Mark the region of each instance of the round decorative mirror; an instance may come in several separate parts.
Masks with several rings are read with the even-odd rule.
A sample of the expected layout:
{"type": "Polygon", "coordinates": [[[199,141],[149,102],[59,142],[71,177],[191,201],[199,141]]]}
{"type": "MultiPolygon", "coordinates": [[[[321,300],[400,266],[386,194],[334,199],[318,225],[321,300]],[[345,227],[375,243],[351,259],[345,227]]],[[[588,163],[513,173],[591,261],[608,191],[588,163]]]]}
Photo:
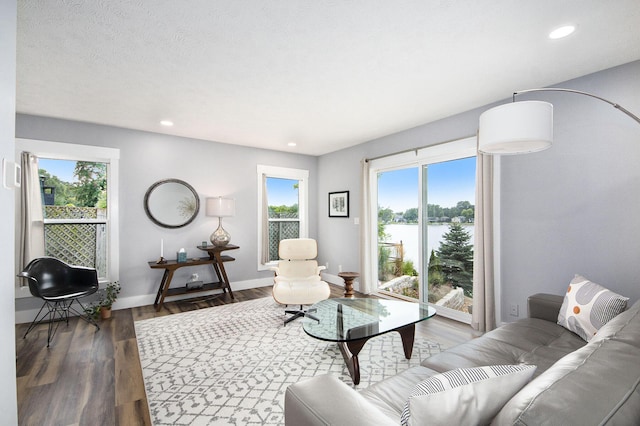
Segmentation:
{"type": "Polygon", "coordinates": [[[199,212],[200,203],[199,198],[194,188],[184,181],[177,179],[167,179],[156,182],[147,190],[144,200],[144,205],[145,211],[149,218],[155,223],[160,226],[168,228],[179,228],[185,226],[193,221],[199,212]]]}

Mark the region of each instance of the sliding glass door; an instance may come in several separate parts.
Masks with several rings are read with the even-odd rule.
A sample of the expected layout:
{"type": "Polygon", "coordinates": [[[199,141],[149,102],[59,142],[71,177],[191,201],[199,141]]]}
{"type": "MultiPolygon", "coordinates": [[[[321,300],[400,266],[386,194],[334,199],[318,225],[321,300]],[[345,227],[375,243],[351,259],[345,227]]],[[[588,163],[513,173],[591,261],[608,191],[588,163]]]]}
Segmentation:
{"type": "Polygon", "coordinates": [[[435,305],[440,314],[463,321],[469,321],[473,297],[473,240],[475,209],[475,145],[456,141],[447,151],[441,145],[435,150],[424,149],[418,160],[407,163],[407,156],[401,154],[394,165],[393,157],[385,159],[380,167],[371,166],[371,173],[375,175],[372,199],[376,200],[376,205],[377,241],[376,273],[379,294],[414,300],[427,301],[435,305]]]}

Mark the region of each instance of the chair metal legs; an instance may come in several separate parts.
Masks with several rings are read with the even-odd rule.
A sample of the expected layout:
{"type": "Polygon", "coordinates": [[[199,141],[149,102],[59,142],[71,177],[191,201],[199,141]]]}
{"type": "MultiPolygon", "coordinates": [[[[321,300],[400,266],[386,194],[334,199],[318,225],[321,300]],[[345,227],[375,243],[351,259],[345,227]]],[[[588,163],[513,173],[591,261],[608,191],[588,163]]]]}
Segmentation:
{"type": "Polygon", "coordinates": [[[320,320],[315,316],[311,314],[318,310],[314,308],[311,308],[305,311],[303,308],[303,305],[300,305],[300,309],[296,310],[285,310],[285,314],[290,314],[294,315],[290,317],[284,321],[284,325],[298,318],[302,317],[306,317],[310,318],[319,322],[320,320]]]}
{"type": "Polygon", "coordinates": [[[22,338],[26,338],[30,331],[45,320],[48,321],[48,328],[47,347],[49,347],[51,341],[54,336],[61,321],[65,321],[68,327],[69,317],[70,313],[93,325],[99,330],[99,326],[94,319],[86,315],[84,307],[78,299],[64,299],[63,300],[53,301],[46,300],[40,309],[34,320],[30,325],[22,338]],[[75,301],[82,309],[82,313],[72,306],[75,301]],[[43,311],[46,306],[47,310],[43,311]]]}

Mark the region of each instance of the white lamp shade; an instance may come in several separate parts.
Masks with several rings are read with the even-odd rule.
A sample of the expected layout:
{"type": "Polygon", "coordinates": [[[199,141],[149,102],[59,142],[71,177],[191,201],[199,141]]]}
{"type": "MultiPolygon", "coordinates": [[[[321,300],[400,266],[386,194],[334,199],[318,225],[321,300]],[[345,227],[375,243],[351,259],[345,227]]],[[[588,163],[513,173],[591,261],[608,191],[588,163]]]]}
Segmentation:
{"type": "Polygon", "coordinates": [[[547,102],[537,101],[521,101],[497,106],[482,113],[479,120],[478,145],[478,151],[482,153],[504,155],[536,152],[549,148],[553,140],[553,105],[547,102]]]}
{"type": "Polygon", "coordinates": [[[216,217],[226,217],[235,215],[235,199],[230,198],[216,197],[211,198],[206,198],[206,215],[216,217]]]}

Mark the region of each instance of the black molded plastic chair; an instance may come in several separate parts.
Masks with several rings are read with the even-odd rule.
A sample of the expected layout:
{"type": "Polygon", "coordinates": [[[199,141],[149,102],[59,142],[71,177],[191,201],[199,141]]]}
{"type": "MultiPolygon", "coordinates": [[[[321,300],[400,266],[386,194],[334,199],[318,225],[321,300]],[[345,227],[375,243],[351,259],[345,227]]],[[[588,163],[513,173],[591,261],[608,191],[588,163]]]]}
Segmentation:
{"type": "Polygon", "coordinates": [[[68,326],[69,314],[76,315],[94,326],[99,330],[98,324],[90,317],[86,315],[84,306],[77,299],[94,293],[99,289],[96,269],[69,265],[64,262],[52,257],[44,257],[32,260],[18,276],[27,279],[31,294],[36,297],[43,299],[44,303],[26,332],[24,338],[36,326],[48,318],[48,331],[47,348],[55,333],[60,321],[65,321],[68,326]],[[72,306],[75,301],[82,309],[78,311],[72,306]],[[47,311],[43,312],[46,306],[47,311]]]}

